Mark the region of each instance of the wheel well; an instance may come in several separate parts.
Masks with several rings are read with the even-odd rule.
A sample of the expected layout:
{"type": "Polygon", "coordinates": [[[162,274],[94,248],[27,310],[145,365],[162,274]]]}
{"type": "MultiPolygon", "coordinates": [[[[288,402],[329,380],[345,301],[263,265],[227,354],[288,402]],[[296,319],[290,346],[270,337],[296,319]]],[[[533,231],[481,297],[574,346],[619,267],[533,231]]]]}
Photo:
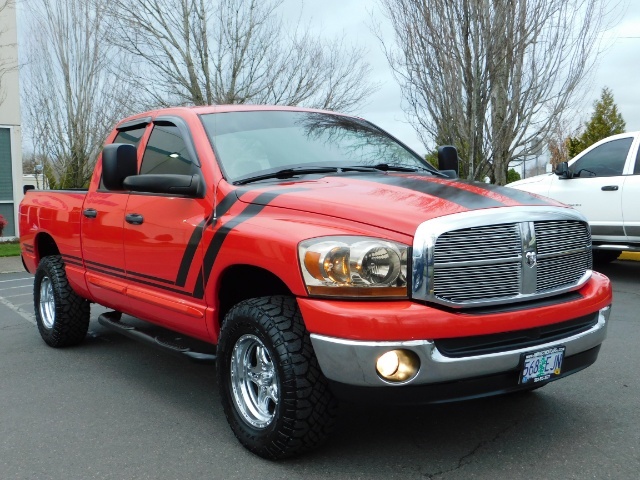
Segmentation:
{"type": "Polygon", "coordinates": [[[237,265],[231,267],[224,271],[220,280],[220,286],[218,294],[218,320],[221,327],[223,320],[227,313],[233,306],[242,301],[251,298],[276,295],[292,295],[292,293],[283,281],[278,277],[272,273],[262,268],[248,265],[237,265]]]}
{"type": "Polygon", "coordinates": [[[38,258],[38,261],[45,257],[53,255],[59,255],[59,250],[54,240],[50,235],[45,233],[40,233],[36,238],[35,245],[38,258]]]}

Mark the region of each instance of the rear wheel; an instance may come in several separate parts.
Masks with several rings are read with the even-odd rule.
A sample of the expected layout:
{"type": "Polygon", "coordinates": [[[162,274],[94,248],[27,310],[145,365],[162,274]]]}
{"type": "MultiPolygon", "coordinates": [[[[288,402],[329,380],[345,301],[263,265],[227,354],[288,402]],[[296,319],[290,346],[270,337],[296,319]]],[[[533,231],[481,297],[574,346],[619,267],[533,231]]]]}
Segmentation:
{"type": "Polygon", "coordinates": [[[34,280],[34,308],[38,329],[44,341],[52,347],[63,347],[78,344],[85,338],[88,328],[90,317],[90,303],[85,299],[77,295],[68,282],[63,262],[60,256],[49,256],[42,259],[37,268],[34,280]]]}
{"type": "Polygon", "coordinates": [[[246,300],[235,306],[227,315],[221,331],[218,352],[217,373],[223,407],[230,426],[238,439],[247,449],[264,458],[279,459],[298,454],[316,447],[326,439],[334,425],[337,404],[318,365],[308,333],[305,328],[294,297],[275,296],[246,300]]]}

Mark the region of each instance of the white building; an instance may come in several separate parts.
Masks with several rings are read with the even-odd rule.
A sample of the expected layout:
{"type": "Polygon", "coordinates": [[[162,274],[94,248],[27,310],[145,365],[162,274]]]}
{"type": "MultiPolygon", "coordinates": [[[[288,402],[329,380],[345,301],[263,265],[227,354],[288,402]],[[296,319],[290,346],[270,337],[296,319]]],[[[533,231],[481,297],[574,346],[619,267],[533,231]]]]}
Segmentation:
{"type": "Polygon", "coordinates": [[[9,222],[3,233],[3,238],[19,236],[18,227],[18,205],[23,196],[22,189],[21,118],[19,96],[17,33],[16,12],[14,4],[10,4],[0,12],[0,64],[4,73],[0,81],[0,214],[9,222]]]}

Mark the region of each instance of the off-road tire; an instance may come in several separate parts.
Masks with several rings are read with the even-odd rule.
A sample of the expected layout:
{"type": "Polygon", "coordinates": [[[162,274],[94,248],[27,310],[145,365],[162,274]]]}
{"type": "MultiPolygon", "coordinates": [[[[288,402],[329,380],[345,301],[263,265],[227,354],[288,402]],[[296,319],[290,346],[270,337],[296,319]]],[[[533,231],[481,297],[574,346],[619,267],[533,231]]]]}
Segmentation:
{"type": "Polygon", "coordinates": [[[85,299],[79,296],[71,287],[67,278],[62,258],[56,255],[46,257],[41,260],[36,271],[34,281],[34,307],[37,326],[44,341],[51,347],[65,347],[75,345],[83,341],[87,333],[90,319],[90,303],[85,299]],[[43,293],[43,283],[45,290],[50,287],[51,298],[53,305],[49,303],[50,307],[49,314],[46,313],[45,298],[41,298],[43,293]]]}
{"type": "Polygon", "coordinates": [[[284,296],[273,296],[246,300],[233,307],[226,316],[221,331],[218,348],[217,375],[223,408],[228,421],[235,435],[243,446],[258,456],[268,459],[279,459],[299,454],[317,447],[326,439],[334,427],[337,410],[337,404],[319,367],[308,332],[305,327],[295,298],[284,296]],[[257,429],[244,417],[234,398],[232,371],[232,359],[236,345],[241,345],[243,338],[259,344],[266,349],[270,367],[274,369],[277,382],[278,398],[269,424],[257,429]]]}

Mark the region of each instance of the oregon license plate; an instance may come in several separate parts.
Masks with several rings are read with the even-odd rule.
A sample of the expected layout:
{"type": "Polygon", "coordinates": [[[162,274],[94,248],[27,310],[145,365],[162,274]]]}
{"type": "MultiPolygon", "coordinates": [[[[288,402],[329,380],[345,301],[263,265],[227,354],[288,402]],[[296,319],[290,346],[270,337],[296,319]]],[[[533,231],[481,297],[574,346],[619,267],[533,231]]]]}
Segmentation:
{"type": "Polygon", "coordinates": [[[565,351],[566,347],[560,346],[539,351],[522,354],[520,364],[520,373],[519,384],[531,384],[549,380],[560,375],[565,351]]]}

